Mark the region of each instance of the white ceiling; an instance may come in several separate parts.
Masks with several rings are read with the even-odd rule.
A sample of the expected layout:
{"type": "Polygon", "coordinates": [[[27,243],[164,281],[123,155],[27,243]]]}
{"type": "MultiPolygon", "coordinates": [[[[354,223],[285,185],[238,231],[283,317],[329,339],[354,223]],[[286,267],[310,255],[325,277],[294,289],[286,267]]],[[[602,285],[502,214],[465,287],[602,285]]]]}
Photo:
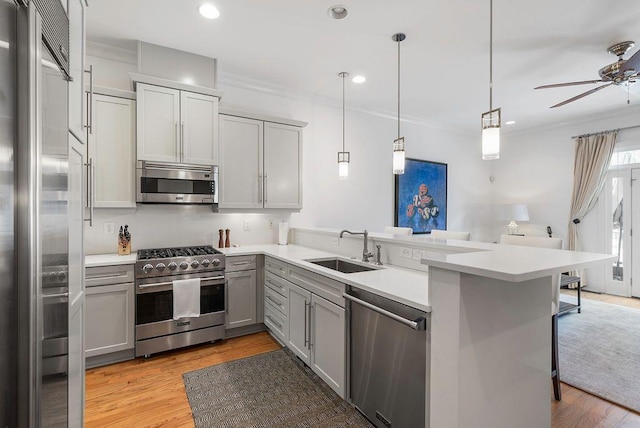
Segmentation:
{"type": "MultiPolygon", "coordinates": [[[[397,32],[406,32],[407,38],[401,45],[402,84],[401,105],[403,116],[469,132],[480,131],[480,114],[489,108],[489,0],[465,0],[432,1],[426,0],[210,0],[222,13],[217,20],[203,19],[196,10],[204,0],[91,0],[87,13],[87,38],[93,41],[129,48],[137,39],[218,58],[220,74],[260,80],[295,92],[340,99],[341,83],[337,73],[341,71],[366,75],[367,83],[357,85],[347,81],[347,106],[396,114],[397,45],[390,37],[397,32]],[[333,20],[327,16],[327,8],[338,3],[346,5],[350,13],[345,20],[333,20]]],[[[494,0],[494,107],[502,107],[503,121],[516,120],[517,124],[505,130],[510,131],[575,120],[587,116],[628,109],[626,89],[613,86],[563,107],[549,110],[551,105],[590,89],[595,85],[533,91],[537,85],[598,78],[597,70],[617,59],[605,50],[610,45],[626,40],[635,40],[638,44],[626,54],[626,59],[640,48],[640,2],[636,0],[494,0]]],[[[631,87],[631,107],[640,105],[640,82],[631,87]]]]}

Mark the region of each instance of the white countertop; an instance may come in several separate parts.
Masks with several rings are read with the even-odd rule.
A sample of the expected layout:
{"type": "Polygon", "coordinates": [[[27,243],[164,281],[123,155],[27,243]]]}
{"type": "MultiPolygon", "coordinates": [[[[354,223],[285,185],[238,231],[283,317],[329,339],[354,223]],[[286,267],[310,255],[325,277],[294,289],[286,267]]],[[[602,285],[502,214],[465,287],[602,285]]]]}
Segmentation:
{"type": "Polygon", "coordinates": [[[133,252],[129,255],[119,255],[114,253],[110,254],[90,255],[85,256],[85,267],[94,267],[114,265],[131,264],[135,264],[137,256],[137,252],[133,252]]]}
{"type": "MultiPolygon", "coordinates": [[[[428,276],[425,272],[421,272],[389,265],[375,266],[372,262],[365,265],[377,268],[371,271],[346,274],[305,261],[309,259],[317,259],[337,256],[336,254],[297,245],[272,245],[254,245],[241,247],[223,248],[218,249],[228,256],[254,254],[263,254],[309,270],[338,281],[379,295],[390,299],[427,312],[431,312],[431,306],[428,297],[428,276]]],[[[364,264],[356,260],[341,256],[336,257],[358,264],[364,264]]]]}
{"type": "Polygon", "coordinates": [[[506,281],[519,282],[607,262],[616,259],[611,255],[512,245],[484,243],[471,241],[441,240],[439,244],[446,242],[449,246],[450,251],[439,253],[435,250],[426,252],[420,262],[426,265],[506,281]]]}

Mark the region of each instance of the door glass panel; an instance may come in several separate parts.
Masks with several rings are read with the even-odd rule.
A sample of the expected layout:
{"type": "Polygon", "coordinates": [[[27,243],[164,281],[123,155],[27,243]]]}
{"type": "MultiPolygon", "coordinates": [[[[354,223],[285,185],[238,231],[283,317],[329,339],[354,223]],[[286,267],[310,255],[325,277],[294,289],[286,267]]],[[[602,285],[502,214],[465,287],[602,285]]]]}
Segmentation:
{"type": "Polygon", "coordinates": [[[623,207],[623,179],[620,177],[613,177],[611,183],[611,221],[612,219],[611,249],[612,253],[616,258],[613,263],[612,278],[618,281],[622,281],[624,277],[623,272],[623,248],[624,230],[623,207]]]}

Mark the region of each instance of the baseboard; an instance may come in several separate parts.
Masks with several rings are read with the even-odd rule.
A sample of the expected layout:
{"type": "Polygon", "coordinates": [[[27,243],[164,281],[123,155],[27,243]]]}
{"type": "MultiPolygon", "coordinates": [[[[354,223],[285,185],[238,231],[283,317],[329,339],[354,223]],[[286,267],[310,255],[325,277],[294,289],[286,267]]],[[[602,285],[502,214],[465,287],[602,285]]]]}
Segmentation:
{"type": "Polygon", "coordinates": [[[128,350],[120,351],[107,354],[90,357],[85,358],[85,363],[86,369],[94,368],[107,365],[125,361],[131,360],[135,358],[135,349],[130,349],[128,350]]]}
{"type": "Polygon", "coordinates": [[[225,339],[243,336],[259,332],[266,331],[267,329],[263,323],[258,323],[260,324],[255,324],[247,326],[239,327],[227,330],[225,330],[225,339]]]}

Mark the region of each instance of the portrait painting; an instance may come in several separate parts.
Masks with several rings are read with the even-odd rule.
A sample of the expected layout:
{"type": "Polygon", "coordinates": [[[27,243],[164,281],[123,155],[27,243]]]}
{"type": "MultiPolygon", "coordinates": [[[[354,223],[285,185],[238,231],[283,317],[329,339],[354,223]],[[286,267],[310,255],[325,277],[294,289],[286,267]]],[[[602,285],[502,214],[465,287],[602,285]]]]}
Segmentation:
{"type": "Polygon", "coordinates": [[[447,224],[447,164],[407,158],[405,162],[405,173],[395,176],[395,226],[412,228],[414,234],[429,233],[433,230],[446,230],[447,224]]]}

